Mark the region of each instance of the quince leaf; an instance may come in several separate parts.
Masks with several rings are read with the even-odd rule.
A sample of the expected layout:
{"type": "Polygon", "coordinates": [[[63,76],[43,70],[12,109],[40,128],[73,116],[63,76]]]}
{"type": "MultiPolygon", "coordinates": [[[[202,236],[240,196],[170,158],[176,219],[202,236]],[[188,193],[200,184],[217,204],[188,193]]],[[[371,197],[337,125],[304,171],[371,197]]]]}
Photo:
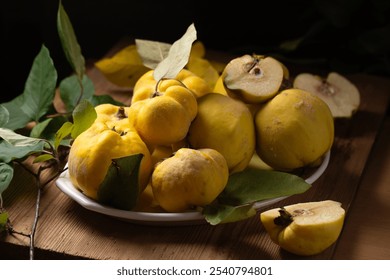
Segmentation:
{"type": "Polygon", "coordinates": [[[72,117],[73,115],[73,127],[71,133],[72,138],[76,140],[77,136],[90,127],[97,117],[97,114],[94,107],[88,100],[84,99],[76,106],[76,107],[73,112],[72,117]]]}
{"type": "MultiPolygon", "coordinates": [[[[4,124],[0,127],[2,127],[14,130],[19,129],[25,127],[27,123],[31,121],[31,119],[25,112],[21,110],[21,108],[24,103],[24,95],[22,94],[16,97],[12,100],[8,102],[0,104],[8,111],[8,118],[7,123],[4,124]]],[[[7,114],[4,111],[3,114],[7,114]]]]}
{"type": "MultiPolygon", "coordinates": [[[[57,78],[57,73],[47,48],[42,44],[41,50],[35,58],[32,65],[29,75],[25,84],[24,92],[8,102],[1,104],[8,112],[8,121],[1,126],[3,127],[14,130],[25,127],[30,121],[34,121],[38,122],[40,118],[48,112],[51,108],[54,97],[57,78]]],[[[2,115],[5,114],[3,110],[2,115]]]]}
{"type": "Polygon", "coordinates": [[[43,152],[45,144],[45,140],[36,138],[28,137],[18,134],[11,130],[4,128],[0,128],[0,138],[4,139],[0,141],[0,162],[8,163],[15,159],[22,159],[31,154],[36,153],[43,152]]]}
{"type": "Polygon", "coordinates": [[[153,75],[155,80],[158,81],[164,78],[175,78],[188,62],[191,50],[192,44],[197,38],[196,30],[194,24],[191,24],[187,29],[186,33],[179,39],[174,42],[169,50],[168,56],[161,61],[157,66],[154,71],[153,75]]]}
{"type": "Polygon", "coordinates": [[[96,106],[100,104],[105,104],[107,103],[119,106],[124,106],[124,103],[121,102],[116,100],[111,96],[107,94],[103,95],[94,95],[87,101],[90,101],[93,106],[96,106]]]}
{"type": "MultiPolygon", "coordinates": [[[[4,232],[7,228],[8,220],[8,212],[4,211],[3,212],[0,212],[0,234],[3,230],[4,232]]],[[[0,196],[0,202],[1,200],[1,194],[0,196]]],[[[0,210],[1,211],[1,208],[0,210]]]]}
{"type": "Polygon", "coordinates": [[[8,123],[9,119],[9,113],[8,109],[4,106],[0,104],[0,127],[3,127],[8,123]]]}
{"type": "Polygon", "coordinates": [[[284,172],[269,170],[263,170],[252,168],[247,168],[246,170],[232,174],[229,178],[227,185],[218,198],[218,201],[223,204],[232,205],[240,205],[257,202],[263,200],[287,196],[302,193],[309,189],[311,185],[307,183],[304,179],[296,175],[284,172]]]}
{"type": "MultiPolygon", "coordinates": [[[[57,78],[57,73],[47,48],[42,44],[41,50],[35,58],[33,64],[26,82],[24,91],[21,98],[16,99],[16,104],[21,105],[17,110],[22,110],[27,117],[28,115],[29,121],[33,120],[38,122],[41,117],[48,112],[51,107],[54,97],[57,78]]],[[[18,113],[15,117],[19,115],[18,113]]]]}
{"type": "Polygon", "coordinates": [[[69,122],[65,122],[61,127],[55,134],[54,145],[55,149],[57,150],[63,139],[70,135],[72,131],[73,127],[73,123],[69,122]]]}
{"type": "Polygon", "coordinates": [[[85,73],[85,60],[81,52],[81,49],[76,37],[73,27],[69,18],[60,0],[57,15],[57,28],[60,40],[66,57],[72,68],[76,74],[80,82],[83,80],[83,76],[85,73]]]}
{"type": "Polygon", "coordinates": [[[77,101],[78,103],[81,91],[83,95],[83,99],[87,99],[87,100],[91,99],[95,91],[94,85],[90,78],[85,75],[82,80],[82,89],[78,79],[76,75],[71,75],[60,82],[59,88],[61,99],[64,103],[67,111],[72,112],[77,105],[77,101]]]}
{"type": "MultiPolygon", "coordinates": [[[[13,177],[14,171],[13,167],[10,165],[6,163],[1,162],[0,165],[0,196],[7,188],[11,182],[13,177]]],[[[1,205],[0,203],[0,207],[1,209],[1,205]]],[[[0,223],[1,225],[1,221],[0,223]]]]}
{"type": "Polygon", "coordinates": [[[155,69],[161,61],[165,59],[168,55],[170,49],[172,45],[167,43],[149,40],[145,40],[137,39],[135,41],[136,45],[136,49],[142,60],[143,64],[147,67],[151,69],[155,69]]]}
{"type": "Polygon", "coordinates": [[[256,210],[252,207],[253,205],[251,204],[239,206],[234,206],[215,204],[217,205],[210,205],[206,206],[203,210],[203,214],[205,217],[206,221],[212,225],[216,225],[222,223],[226,223],[239,221],[253,216],[256,214],[256,210]]]}
{"type": "Polygon", "coordinates": [[[30,133],[30,137],[36,138],[40,137],[43,132],[53,119],[54,118],[49,118],[41,122],[36,124],[32,129],[30,133]]]}
{"type": "Polygon", "coordinates": [[[228,182],[224,190],[212,204],[206,206],[203,210],[203,214],[206,220],[213,224],[224,223],[234,221],[243,220],[253,215],[257,212],[252,208],[254,203],[264,200],[289,196],[302,193],[308,190],[311,186],[301,177],[288,173],[270,170],[262,170],[254,168],[248,168],[243,171],[230,175],[228,182]]]}
{"type": "Polygon", "coordinates": [[[140,192],[139,187],[139,169],[143,154],[136,154],[116,159],[113,159],[105,177],[98,190],[98,201],[101,203],[112,206],[112,207],[124,210],[131,210],[136,204],[140,192]]]}

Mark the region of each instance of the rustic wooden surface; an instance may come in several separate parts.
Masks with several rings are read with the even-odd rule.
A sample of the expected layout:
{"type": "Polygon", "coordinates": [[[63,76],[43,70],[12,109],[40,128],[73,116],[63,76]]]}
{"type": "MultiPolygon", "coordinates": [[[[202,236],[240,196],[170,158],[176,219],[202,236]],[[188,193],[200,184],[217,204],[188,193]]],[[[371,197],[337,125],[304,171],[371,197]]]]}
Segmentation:
{"type": "MultiPolygon", "coordinates": [[[[100,214],[86,210],[64,194],[53,183],[44,191],[41,202],[41,211],[36,238],[36,259],[228,259],[303,259],[280,249],[271,242],[260,222],[258,216],[236,223],[213,226],[207,224],[179,226],[140,225],[122,221],[100,214]]],[[[349,77],[357,86],[361,92],[361,106],[352,119],[335,121],[336,132],[329,165],[325,172],[309,191],[300,195],[293,196],[268,208],[300,202],[330,199],[340,201],[347,212],[344,228],[338,242],[322,253],[305,259],[390,259],[390,220],[388,216],[390,208],[390,164],[389,137],[390,119],[387,113],[390,96],[390,79],[360,74],[349,77]]],[[[4,205],[10,213],[11,222],[17,231],[29,232],[33,220],[36,192],[32,177],[21,168],[17,168],[13,182],[3,195],[4,205]]],[[[28,259],[29,239],[18,235],[1,235],[0,240],[0,259],[28,259]]],[[[107,82],[96,69],[91,68],[88,74],[94,82],[97,93],[109,93],[122,102],[129,102],[131,91],[118,88],[107,82]]]]}

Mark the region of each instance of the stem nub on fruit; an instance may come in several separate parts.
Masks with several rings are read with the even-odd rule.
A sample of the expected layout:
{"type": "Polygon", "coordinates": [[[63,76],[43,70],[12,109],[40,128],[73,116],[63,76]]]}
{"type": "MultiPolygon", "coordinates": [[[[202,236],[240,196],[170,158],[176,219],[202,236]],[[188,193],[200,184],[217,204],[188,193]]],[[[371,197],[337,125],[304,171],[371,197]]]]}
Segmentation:
{"type": "Polygon", "coordinates": [[[292,215],[283,207],[281,207],[280,211],[279,209],[280,216],[279,216],[274,219],[274,223],[279,226],[286,227],[292,222],[293,222],[293,215],[292,215]]]}

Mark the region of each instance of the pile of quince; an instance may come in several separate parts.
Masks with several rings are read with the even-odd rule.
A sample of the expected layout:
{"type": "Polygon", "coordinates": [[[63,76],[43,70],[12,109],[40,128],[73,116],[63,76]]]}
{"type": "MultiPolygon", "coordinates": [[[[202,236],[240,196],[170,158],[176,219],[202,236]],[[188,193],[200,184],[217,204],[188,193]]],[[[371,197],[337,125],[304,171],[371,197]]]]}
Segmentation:
{"type": "MultiPolygon", "coordinates": [[[[71,147],[68,163],[70,179],[74,185],[90,198],[100,201],[103,194],[101,187],[110,166],[115,165],[116,159],[133,155],[142,155],[138,168],[134,169],[138,173],[137,190],[130,205],[121,205],[125,210],[164,212],[188,212],[212,203],[224,189],[231,174],[241,172],[250,166],[288,172],[304,167],[319,165],[326,153],[330,150],[334,140],[334,116],[329,103],[314,92],[303,89],[299,86],[306,84],[299,80],[295,85],[290,81],[289,72],[285,65],[273,57],[256,55],[243,55],[232,60],[222,68],[220,75],[212,81],[185,68],[181,69],[176,77],[155,79],[154,70],[148,70],[136,80],[130,106],[104,104],[96,107],[97,117],[92,126],[77,137],[71,147]]],[[[275,236],[287,225],[279,225],[271,219],[280,219],[274,213],[283,212],[274,210],[271,216],[262,215],[262,220],[276,243],[284,244],[275,236]]],[[[334,243],[334,237],[323,246],[302,252],[294,247],[292,251],[298,254],[315,254],[334,243]]],[[[340,231],[344,215],[343,211],[330,211],[330,216],[339,221],[336,239],[340,231]]],[[[355,97],[353,106],[348,108],[349,115],[359,104],[355,97]]],[[[341,205],[334,203],[324,207],[325,211],[341,205]]],[[[321,216],[316,222],[322,226],[327,218],[321,216]]],[[[332,85],[327,84],[327,92],[332,85]]],[[[289,223],[294,220],[291,214],[289,223]]],[[[288,250],[288,246],[280,245],[288,250]]]]}
{"type": "MultiPolygon", "coordinates": [[[[92,199],[99,199],[99,188],[113,159],[139,153],[143,155],[139,169],[139,189],[142,194],[148,188],[147,192],[154,198],[148,201],[168,212],[182,212],[210,204],[223,190],[231,174],[242,171],[257,160],[263,166],[277,170],[290,171],[306,166],[319,164],[332,145],[334,137],[333,116],[327,104],[315,95],[300,89],[285,86],[288,76],[288,70],[282,63],[271,57],[245,55],[232,60],[227,64],[213,89],[204,79],[187,69],[182,69],[175,78],[162,78],[157,81],[154,76],[154,70],[147,71],[136,81],[130,106],[121,106],[106,104],[96,106],[97,118],[91,127],[75,139],[70,152],[68,164],[71,182],[92,199]]],[[[127,209],[137,208],[142,210],[141,199],[127,209]]]]}

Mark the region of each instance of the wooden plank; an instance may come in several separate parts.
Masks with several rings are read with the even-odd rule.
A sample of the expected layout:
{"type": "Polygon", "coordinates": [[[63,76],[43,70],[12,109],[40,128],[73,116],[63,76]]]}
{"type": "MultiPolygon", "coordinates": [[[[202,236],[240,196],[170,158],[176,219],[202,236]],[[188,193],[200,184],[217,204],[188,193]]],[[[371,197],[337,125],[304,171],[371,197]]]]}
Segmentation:
{"type": "Polygon", "coordinates": [[[345,225],[334,255],[334,259],[354,259],[375,260],[382,259],[386,260],[390,259],[390,242],[388,241],[390,234],[390,220],[387,216],[390,210],[390,171],[390,117],[388,116],[384,124],[379,137],[377,141],[374,145],[373,153],[371,154],[355,199],[352,204],[350,213],[347,218],[345,225]]]}

